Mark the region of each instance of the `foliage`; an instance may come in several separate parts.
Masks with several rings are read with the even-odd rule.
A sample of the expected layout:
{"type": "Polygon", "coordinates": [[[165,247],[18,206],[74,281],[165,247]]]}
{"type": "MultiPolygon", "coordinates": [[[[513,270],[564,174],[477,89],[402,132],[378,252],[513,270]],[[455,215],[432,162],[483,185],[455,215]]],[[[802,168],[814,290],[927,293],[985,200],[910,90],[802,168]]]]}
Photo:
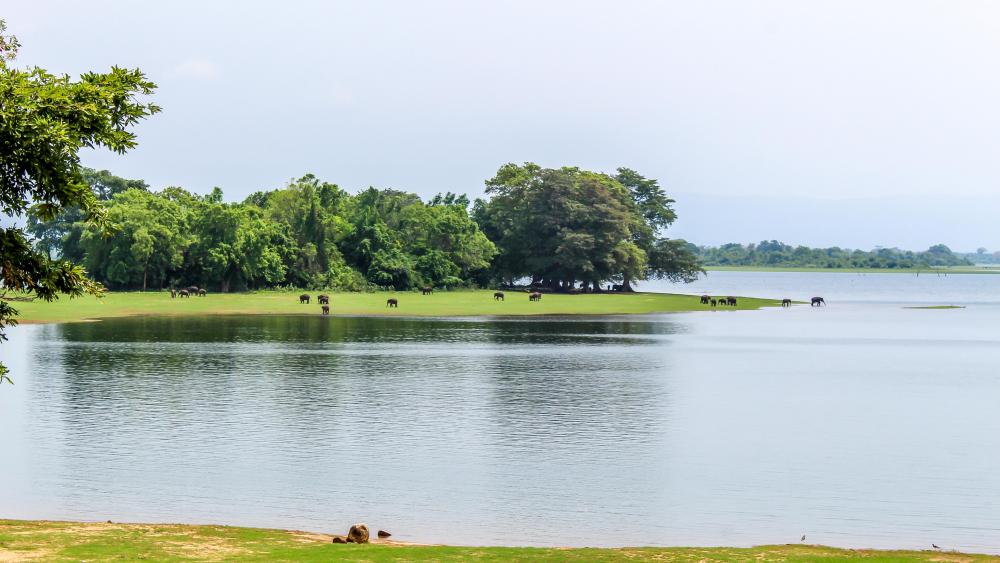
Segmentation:
{"type": "Polygon", "coordinates": [[[690,280],[702,271],[686,245],[671,242],[659,236],[676,218],[669,199],[656,180],[648,179],[627,168],[619,168],[615,176],[573,168],[545,169],[531,162],[522,165],[506,164],[486,183],[490,201],[477,200],[473,213],[486,235],[497,244],[500,253],[493,265],[493,278],[509,284],[522,277],[530,277],[533,284],[558,289],[572,289],[577,281],[585,288],[601,286],[606,280],[620,280],[628,291],[631,281],[653,277],[690,280]]]}
{"type": "Polygon", "coordinates": [[[799,246],[795,247],[774,240],[746,245],[731,243],[716,247],[690,247],[707,266],[811,267],[820,268],[869,268],[902,269],[973,265],[968,259],[954,253],[945,245],[936,245],[923,252],[906,251],[893,248],[881,248],[870,251],[843,249],[836,247],[822,249],[799,246]]]}
{"type": "Polygon", "coordinates": [[[110,238],[81,222],[72,209],[48,221],[36,221],[32,226],[38,250],[48,253],[77,253],[99,281],[114,289],[155,289],[194,285],[221,292],[282,286],[360,291],[375,287],[406,289],[422,286],[453,287],[472,285],[490,265],[496,250],[468,214],[466,197],[449,194],[425,204],[416,195],[394,190],[367,189],[352,197],[338,187],[308,174],[277,190],[254,193],[242,203],[225,203],[221,189],[202,197],[175,186],[153,193],[136,181],[92,174],[87,178],[98,179],[105,185],[126,187],[125,191],[105,190],[112,196],[101,204],[114,233],[110,238]]]}
{"type": "MultiPolygon", "coordinates": [[[[140,98],[152,93],[156,86],[139,71],[114,67],[107,73],[88,72],[75,81],[66,75],[54,75],[40,68],[21,70],[11,66],[19,47],[16,39],[4,35],[5,25],[0,20],[0,212],[9,217],[26,217],[31,224],[51,221],[65,211],[73,210],[80,220],[102,230],[107,227],[105,212],[80,166],[78,154],[81,149],[101,147],[122,153],[136,146],[136,138],[130,129],[142,119],[159,111],[156,105],[141,102],[140,98]]],[[[45,246],[53,243],[55,234],[42,241],[41,248],[30,245],[26,231],[17,227],[0,230],[0,281],[5,291],[14,291],[29,297],[50,301],[60,295],[100,294],[102,287],[88,279],[81,267],[64,258],[53,259],[45,246]]],[[[15,324],[17,311],[6,301],[0,301],[0,340],[4,339],[3,328],[15,324]]],[[[0,363],[0,381],[7,380],[7,369],[0,363]]],[[[147,247],[140,243],[139,250],[145,251],[147,247]]]]}

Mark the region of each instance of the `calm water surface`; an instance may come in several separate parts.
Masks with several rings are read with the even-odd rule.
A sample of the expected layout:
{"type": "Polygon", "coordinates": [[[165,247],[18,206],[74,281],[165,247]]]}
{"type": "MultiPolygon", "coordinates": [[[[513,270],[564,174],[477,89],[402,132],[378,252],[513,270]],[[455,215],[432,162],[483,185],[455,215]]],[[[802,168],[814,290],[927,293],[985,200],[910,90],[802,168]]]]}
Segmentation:
{"type": "Polygon", "coordinates": [[[927,548],[931,542],[952,549],[1000,552],[1000,276],[865,276],[862,282],[820,274],[729,274],[714,274],[687,291],[802,297],[825,295],[830,307],[589,319],[384,319],[297,317],[126,319],[92,323],[17,327],[0,350],[17,383],[0,389],[0,446],[4,484],[0,489],[2,517],[221,523],[343,532],[355,520],[391,530],[399,539],[466,544],[605,545],[740,545],[807,541],[834,545],[927,548]],[[957,310],[903,310],[900,303],[968,304],[957,310]]]}

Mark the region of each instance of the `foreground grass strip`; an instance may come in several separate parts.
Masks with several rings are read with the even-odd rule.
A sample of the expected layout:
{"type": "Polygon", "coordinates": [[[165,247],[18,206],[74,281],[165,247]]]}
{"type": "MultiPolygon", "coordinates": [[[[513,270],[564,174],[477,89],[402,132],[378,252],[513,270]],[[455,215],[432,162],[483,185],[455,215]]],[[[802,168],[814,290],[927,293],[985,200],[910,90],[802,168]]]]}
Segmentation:
{"type": "MultiPolygon", "coordinates": [[[[328,293],[331,297],[331,315],[410,316],[443,316],[598,315],[654,313],[710,310],[709,306],[700,304],[698,296],[653,293],[555,294],[545,294],[539,302],[529,302],[527,292],[505,292],[505,301],[494,300],[492,290],[464,290],[460,291],[440,291],[424,296],[420,292],[328,293]],[[385,301],[395,297],[399,303],[398,308],[388,308],[385,301]]],[[[39,301],[12,301],[22,323],[69,322],[128,316],[144,316],[291,314],[320,315],[320,307],[315,297],[321,292],[307,292],[313,298],[310,304],[300,304],[298,298],[302,291],[264,291],[232,294],[210,294],[205,297],[171,298],[168,292],[112,292],[103,298],[85,297],[74,299],[63,298],[50,303],[39,301]]],[[[745,310],[780,305],[779,301],[739,297],[738,307],[718,307],[719,311],[745,310]]]]}
{"type": "Polygon", "coordinates": [[[136,560],[161,561],[315,561],[578,561],[608,562],[631,561],[726,562],[758,561],[783,562],[865,561],[874,563],[923,561],[954,562],[1000,561],[998,557],[935,551],[899,551],[845,550],[819,546],[788,545],[747,548],[646,548],[594,549],[423,546],[391,544],[359,545],[332,544],[328,535],[292,531],[215,526],[52,522],[0,520],[0,561],[79,561],[136,560]]]}
{"type": "Polygon", "coordinates": [[[966,306],[946,305],[934,305],[932,306],[904,306],[903,309],[928,310],[941,310],[960,309],[964,309],[966,306]]]}

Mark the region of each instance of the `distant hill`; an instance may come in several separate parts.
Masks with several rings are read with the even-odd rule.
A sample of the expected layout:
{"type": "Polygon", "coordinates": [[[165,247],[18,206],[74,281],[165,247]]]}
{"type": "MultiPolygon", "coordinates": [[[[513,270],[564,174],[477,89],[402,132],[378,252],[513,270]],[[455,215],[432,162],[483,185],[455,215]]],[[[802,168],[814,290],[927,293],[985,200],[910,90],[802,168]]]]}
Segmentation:
{"type": "Polygon", "coordinates": [[[956,253],[943,244],[934,245],[925,251],[916,252],[894,248],[879,248],[869,251],[855,250],[836,247],[826,248],[813,248],[802,246],[793,246],[772,240],[748,244],[730,243],[715,247],[690,245],[705,266],[809,267],[820,268],[869,268],[902,269],[956,266],[970,266],[975,262],[966,255],[956,253]]]}

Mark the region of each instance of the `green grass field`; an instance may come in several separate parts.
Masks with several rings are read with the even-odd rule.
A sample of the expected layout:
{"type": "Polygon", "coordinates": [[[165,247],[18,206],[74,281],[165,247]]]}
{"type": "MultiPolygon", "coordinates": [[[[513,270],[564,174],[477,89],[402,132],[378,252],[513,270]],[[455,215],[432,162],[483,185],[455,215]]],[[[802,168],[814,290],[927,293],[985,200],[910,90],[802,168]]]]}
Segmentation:
{"type": "MultiPolygon", "coordinates": [[[[418,292],[352,293],[331,293],[331,315],[457,316],[540,315],[589,315],[632,314],[708,310],[709,306],[701,305],[698,296],[644,293],[625,294],[619,293],[574,295],[560,294],[545,294],[539,302],[529,302],[527,293],[505,291],[505,301],[494,301],[492,290],[464,290],[460,291],[439,291],[425,297],[418,292]],[[398,308],[386,308],[386,300],[391,297],[398,299],[398,308]]],[[[210,294],[205,297],[171,298],[168,292],[126,292],[110,293],[100,299],[90,296],[73,299],[63,298],[53,302],[33,301],[14,301],[10,303],[19,311],[19,321],[25,323],[50,322],[68,322],[112,317],[135,316],[293,314],[318,315],[322,312],[316,300],[317,292],[309,292],[313,299],[310,305],[299,304],[297,296],[304,292],[263,291],[250,293],[210,294]]],[[[720,311],[744,310],[779,305],[777,301],[740,297],[738,308],[720,307],[720,311]]]]}
{"type": "Polygon", "coordinates": [[[824,562],[861,560],[872,563],[930,561],[945,562],[999,561],[996,557],[936,551],[896,551],[848,550],[805,545],[765,546],[750,548],[645,548],[593,549],[426,546],[390,544],[355,545],[332,543],[329,535],[279,530],[212,526],[90,523],[0,520],[0,561],[45,561],[68,562],[123,560],[170,561],[391,561],[569,561],[592,562],[645,561],[707,562],[824,562]]]}
{"type": "Polygon", "coordinates": [[[824,268],[802,267],[773,267],[751,266],[706,266],[705,270],[709,272],[716,271],[751,272],[815,272],[853,274],[864,274],[869,273],[932,276],[951,274],[1000,274],[1000,267],[980,266],[966,266],[926,269],[918,269],[860,268],[824,268]]]}

